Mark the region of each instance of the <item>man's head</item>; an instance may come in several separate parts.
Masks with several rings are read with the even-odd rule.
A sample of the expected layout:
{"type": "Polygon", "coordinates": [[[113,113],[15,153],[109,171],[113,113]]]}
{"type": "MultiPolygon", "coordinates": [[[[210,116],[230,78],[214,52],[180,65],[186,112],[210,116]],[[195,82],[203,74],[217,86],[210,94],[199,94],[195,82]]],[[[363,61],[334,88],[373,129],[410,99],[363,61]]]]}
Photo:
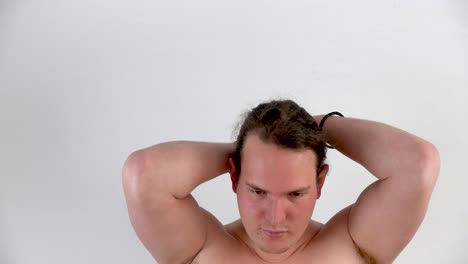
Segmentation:
{"type": "Polygon", "coordinates": [[[236,150],[229,160],[233,189],[237,194],[238,204],[242,222],[246,231],[253,243],[264,252],[276,254],[284,252],[300,239],[309,223],[316,201],[320,196],[322,187],[329,167],[323,163],[326,157],[325,137],[319,130],[316,122],[304,109],[291,100],[273,101],[262,103],[247,113],[238,135],[236,150]]]}

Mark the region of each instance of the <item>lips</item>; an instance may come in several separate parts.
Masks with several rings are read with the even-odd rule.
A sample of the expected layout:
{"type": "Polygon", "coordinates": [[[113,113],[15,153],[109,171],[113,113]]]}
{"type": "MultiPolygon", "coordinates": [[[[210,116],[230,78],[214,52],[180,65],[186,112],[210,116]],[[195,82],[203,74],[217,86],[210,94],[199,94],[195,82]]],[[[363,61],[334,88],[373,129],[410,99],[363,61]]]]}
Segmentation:
{"type": "Polygon", "coordinates": [[[273,239],[277,239],[282,237],[286,235],[287,233],[287,231],[283,230],[274,230],[262,229],[263,233],[268,237],[273,239]]]}

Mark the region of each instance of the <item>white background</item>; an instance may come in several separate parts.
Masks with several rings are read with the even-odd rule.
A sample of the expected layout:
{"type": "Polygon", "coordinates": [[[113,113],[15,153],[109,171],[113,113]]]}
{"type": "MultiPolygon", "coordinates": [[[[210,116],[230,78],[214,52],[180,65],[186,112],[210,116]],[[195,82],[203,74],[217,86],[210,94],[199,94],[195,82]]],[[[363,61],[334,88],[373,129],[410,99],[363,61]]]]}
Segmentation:
{"type": "MultiPolygon", "coordinates": [[[[233,130],[242,113],[264,100],[280,97],[295,99],[313,115],[338,110],[349,116],[381,121],[398,127],[431,141],[438,147],[442,161],[441,174],[424,222],[415,237],[395,263],[468,263],[467,157],[468,75],[468,3],[460,0],[360,1],[112,1],[108,0],[54,1],[2,0],[0,7],[0,264],[155,263],[132,229],[128,217],[121,184],[121,168],[128,154],[135,150],[168,140],[192,140],[226,142],[234,139],[233,130]]],[[[360,192],[375,179],[360,166],[334,151],[329,151],[331,171],[313,218],[324,222],[340,209],[354,201],[360,192]]],[[[225,223],[238,219],[237,205],[226,174],[194,190],[197,201],[225,223]]]]}

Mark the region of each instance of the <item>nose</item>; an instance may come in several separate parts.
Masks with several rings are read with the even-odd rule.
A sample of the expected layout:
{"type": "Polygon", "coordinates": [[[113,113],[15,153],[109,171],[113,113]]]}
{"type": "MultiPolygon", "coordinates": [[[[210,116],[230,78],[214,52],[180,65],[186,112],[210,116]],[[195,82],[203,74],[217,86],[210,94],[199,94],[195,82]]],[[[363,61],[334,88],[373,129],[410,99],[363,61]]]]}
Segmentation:
{"type": "Polygon", "coordinates": [[[268,206],[267,213],[267,217],[269,221],[270,225],[275,226],[279,225],[284,221],[286,217],[286,213],[284,201],[280,201],[282,200],[277,198],[272,198],[268,206]]]}

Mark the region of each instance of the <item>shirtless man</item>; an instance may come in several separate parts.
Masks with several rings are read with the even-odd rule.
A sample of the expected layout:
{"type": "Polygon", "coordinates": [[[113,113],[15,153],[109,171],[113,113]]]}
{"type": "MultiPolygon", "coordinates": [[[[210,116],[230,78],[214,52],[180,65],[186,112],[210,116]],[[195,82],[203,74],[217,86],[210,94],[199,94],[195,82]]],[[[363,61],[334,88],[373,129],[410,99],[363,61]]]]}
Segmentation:
{"type": "Polygon", "coordinates": [[[123,186],[131,223],[142,242],[159,264],[174,264],[197,263],[201,264],[236,263],[248,264],[267,263],[304,264],[308,263],[333,264],[376,263],[383,264],[392,263],[412,238],[423,220],[434,187],[438,177],[440,164],[438,152],[431,143],[406,132],[382,123],[353,118],[329,116],[321,129],[318,125],[324,116],[311,116],[301,107],[291,100],[274,100],[259,105],[248,113],[234,143],[218,143],[179,141],[162,143],[131,153],[123,166],[123,186]],[[354,203],[340,211],[324,224],[311,220],[316,201],[320,196],[329,166],[324,163],[327,143],[364,167],[378,179],[366,188],[354,203]],[[237,196],[240,219],[224,226],[209,212],[198,206],[191,193],[199,184],[229,172],[232,182],[232,188],[237,196]]]}

